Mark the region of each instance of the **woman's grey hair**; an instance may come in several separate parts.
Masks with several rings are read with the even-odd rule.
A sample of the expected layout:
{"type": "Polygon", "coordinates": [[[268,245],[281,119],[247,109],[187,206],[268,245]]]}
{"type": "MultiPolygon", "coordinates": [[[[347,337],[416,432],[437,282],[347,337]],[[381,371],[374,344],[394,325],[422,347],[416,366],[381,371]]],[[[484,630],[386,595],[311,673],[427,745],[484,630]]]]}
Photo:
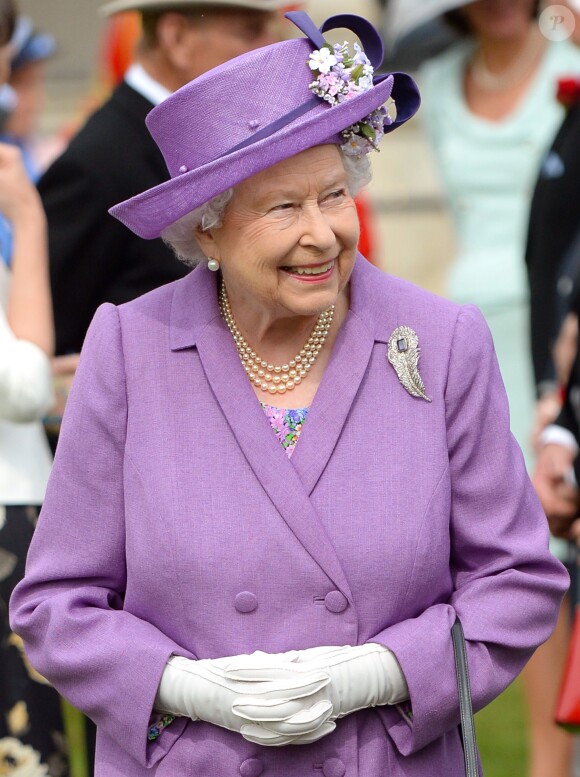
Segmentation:
{"type": "MultiPolygon", "coordinates": [[[[195,235],[197,229],[208,230],[221,226],[226,208],[234,193],[234,189],[230,188],[202,205],[172,224],[163,231],[161,236],[165,243],[170,246],[178,258],[189,266],[194,267],[206,258],[197,241],[195,235]]],[[[364,186],[370,182],[372,176],[370,162],[367,155],[359,157],[349,157],[340,150],[341,156],[347,176],[349,191],[352,196],[356,196],[364,186]]]]}

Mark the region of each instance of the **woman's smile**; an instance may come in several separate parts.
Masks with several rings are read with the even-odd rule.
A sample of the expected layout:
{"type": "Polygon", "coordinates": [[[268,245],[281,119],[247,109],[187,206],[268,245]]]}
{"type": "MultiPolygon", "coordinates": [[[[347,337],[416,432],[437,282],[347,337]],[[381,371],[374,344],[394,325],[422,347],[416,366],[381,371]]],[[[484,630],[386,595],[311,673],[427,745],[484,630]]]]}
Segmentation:
{"type": "Polygon", "coordinates": [[[318,283],[325,281],[332,276],[335,265],[336,259],[332,259],[322,263],[294,266],[283,266],[281,270],[292,277],[299,282],[318,283]]]}

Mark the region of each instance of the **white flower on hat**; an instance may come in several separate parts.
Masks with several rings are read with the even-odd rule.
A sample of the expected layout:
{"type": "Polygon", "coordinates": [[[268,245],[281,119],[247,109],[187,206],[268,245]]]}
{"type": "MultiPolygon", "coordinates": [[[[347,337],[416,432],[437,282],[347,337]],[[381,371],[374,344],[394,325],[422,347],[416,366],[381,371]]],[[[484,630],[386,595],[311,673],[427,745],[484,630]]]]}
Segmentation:
{"type": "Polygon", "coordinates": [[[366,139],[358,135],[353,135],[340,147],[347,156],[359,157],[369,152],[370,148],[369,143],[366,139]]]}
{"type": "Polygon", "coordinates": [[[360,77],[356,85],[357,91],[360,93],[370,90],[373,86],[373,80],[372,75],[364,75],[360,77]]]}
{"type": "Polygon", "coordinates": [[[320,73],[329,73],[330,71],[338,62],[337,58],[331,49],[324,46],[323,48],[316,50],[310,55],[309,64],[310,70],[317,71],[320,73]]]}

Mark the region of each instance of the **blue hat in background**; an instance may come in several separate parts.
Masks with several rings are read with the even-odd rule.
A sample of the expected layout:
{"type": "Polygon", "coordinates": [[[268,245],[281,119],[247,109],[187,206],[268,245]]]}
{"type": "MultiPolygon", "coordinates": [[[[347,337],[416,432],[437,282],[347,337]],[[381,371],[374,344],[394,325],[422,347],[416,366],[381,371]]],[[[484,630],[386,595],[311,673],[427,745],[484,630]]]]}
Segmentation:
{"type": "Polygon", "coordinates": [[[35,29],[31,19],[22,15],[18,17],[14,33],[10,42],[13,52],[11,58],[11,67],[13,71],[27,64],[34,62],[38,62],[49,58],[54,52],[56,48],[56,42],[52,35],[45,33],[40,33],[35,29]]]}

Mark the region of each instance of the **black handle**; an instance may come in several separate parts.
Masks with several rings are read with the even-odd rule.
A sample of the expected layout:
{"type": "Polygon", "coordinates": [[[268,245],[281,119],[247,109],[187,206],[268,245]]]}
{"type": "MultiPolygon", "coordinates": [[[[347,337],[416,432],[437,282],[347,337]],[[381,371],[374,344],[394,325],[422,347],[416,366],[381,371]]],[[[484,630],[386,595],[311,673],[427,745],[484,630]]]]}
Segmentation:
{"type": "Polygon", "coordinates": [[[455,661],[460,708],[460,729],[464,751],[465,769],[466,777],[479,777],[478,764],[478,755],[475,728],[472,705],[467,660],[463,630],[460,620],[457,618],[451,630],[455,661]]]}

